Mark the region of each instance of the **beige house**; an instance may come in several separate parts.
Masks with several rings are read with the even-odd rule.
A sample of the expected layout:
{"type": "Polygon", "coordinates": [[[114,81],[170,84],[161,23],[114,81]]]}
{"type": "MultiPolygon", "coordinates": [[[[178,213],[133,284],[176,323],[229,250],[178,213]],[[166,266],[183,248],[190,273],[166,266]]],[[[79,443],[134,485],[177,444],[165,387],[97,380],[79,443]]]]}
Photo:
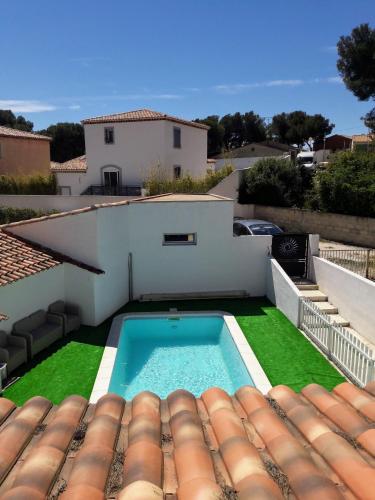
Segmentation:
{"type": "Polygon", "coordinates": [[[49,137],[6,127],[0,125],[0,175],[10,175],[15,176],[22,175],[41,174],[48,175],[50,172],[50,144],[51,138],[49,137]]]}

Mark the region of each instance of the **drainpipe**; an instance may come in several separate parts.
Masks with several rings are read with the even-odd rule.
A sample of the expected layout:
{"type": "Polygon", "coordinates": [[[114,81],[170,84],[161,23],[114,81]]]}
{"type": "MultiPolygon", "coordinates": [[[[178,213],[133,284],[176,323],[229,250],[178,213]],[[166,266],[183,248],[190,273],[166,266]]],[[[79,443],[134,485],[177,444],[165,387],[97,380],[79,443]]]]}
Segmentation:
{"type": "Polygon", "coordinates": [[[132,255],[131,251],[128,255],[128,281],[129,297],[129,301],[132,301],[133,299],[133,270],[132,259],[132,255]]]}

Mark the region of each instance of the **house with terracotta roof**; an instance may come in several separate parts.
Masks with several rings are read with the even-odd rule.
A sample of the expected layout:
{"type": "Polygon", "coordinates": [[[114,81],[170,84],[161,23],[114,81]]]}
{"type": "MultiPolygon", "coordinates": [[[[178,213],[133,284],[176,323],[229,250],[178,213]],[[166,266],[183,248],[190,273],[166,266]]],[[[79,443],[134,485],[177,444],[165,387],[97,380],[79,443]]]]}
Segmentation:
{"type": "Polygon", "coordinates": [[[352,136],[352,150],[371,151],[375,151],[375,134],[358,134],[352,136]]]}
{"type": "Polygon", "coordinates": [[[85,156],[57,165],[51,165],[51,171],[56,173],[60,194],[79,195],[83,194],[135,196],[140,195],[145,178],[158,171],[166,178],[177,178],[184,174],[189,174],[194,177],[204,176],[207,170],[207,126],[198,123],[151,110],[139,110],[85,119],[82,123],[84,127],[86,152],[85,156]]]}
{"type": "Polygon", "coordinates": [[[0,125],[0,175],[18,176],[19,175],[32,175],[36,174],[47,175],[50,173],[50,137],[6,127],[0,125]]]}

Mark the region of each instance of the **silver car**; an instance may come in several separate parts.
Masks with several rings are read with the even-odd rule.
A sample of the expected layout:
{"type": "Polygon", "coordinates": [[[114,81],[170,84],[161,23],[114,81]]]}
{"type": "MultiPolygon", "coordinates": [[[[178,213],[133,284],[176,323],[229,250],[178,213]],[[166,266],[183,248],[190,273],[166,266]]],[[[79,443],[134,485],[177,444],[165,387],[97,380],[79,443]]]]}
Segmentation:
{"type": "Polygon", "coordinates": [[[276,225],[270,222],[262,220],[252,219],[239,219],[234,221],[233,226],[233,236],[264,235],[274,235],[283,233],[282,229],[276,225]]]}

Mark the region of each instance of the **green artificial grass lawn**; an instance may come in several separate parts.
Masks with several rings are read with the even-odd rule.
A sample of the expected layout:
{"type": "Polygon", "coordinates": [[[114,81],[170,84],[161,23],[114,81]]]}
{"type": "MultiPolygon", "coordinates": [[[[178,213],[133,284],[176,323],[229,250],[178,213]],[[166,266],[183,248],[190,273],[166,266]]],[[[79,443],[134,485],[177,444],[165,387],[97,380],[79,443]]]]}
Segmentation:
{"type": "MultiPolygon", "coordinates": [[[[165,311],[172,307],[182,310],[201,311],[206,310],[227,311],[234,315],[272,385],[284,384],[297,391],[309,383],[317,383],[329,389],[345,380],[338,372],[279,310],[266,299],[201,300],[164,302],[130,303],[116,313],[159,311],[165,311]]],[[[82,327],[67,338],[58,342],[34,358],[32,362],[13,374],[21,378],[4,391],[4,397],[13,400],[17,405],[21,405],[30,398],[36,395],[42,395],[58,405],[67,395],[76,394],[89,398],[104,349],[112,318],[110,318],[97,327],[82,327]]]]}

